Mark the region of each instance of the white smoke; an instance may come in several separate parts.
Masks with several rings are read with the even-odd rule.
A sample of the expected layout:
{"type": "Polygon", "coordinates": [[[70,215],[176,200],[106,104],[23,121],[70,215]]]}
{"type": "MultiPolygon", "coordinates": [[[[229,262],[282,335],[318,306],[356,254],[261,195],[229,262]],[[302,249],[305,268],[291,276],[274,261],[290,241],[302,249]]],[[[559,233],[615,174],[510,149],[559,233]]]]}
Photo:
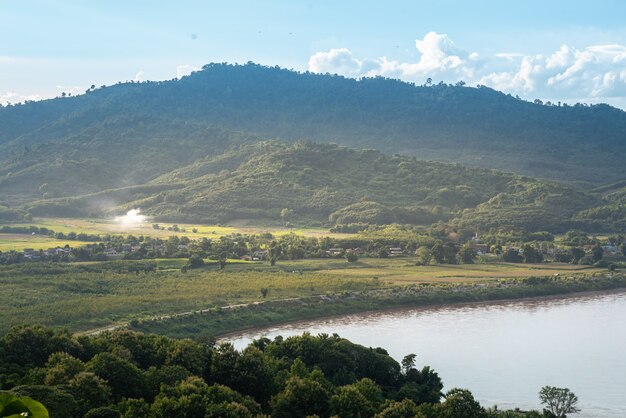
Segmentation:
{"type": "Polygon", "coordinates": [[[124,215],[115,217],[113,221],[121,226],[128,227],[136,227],[143,223],[147,222],[147,216],[141,214],[141,210],[139,208],[135,209],[131,209],[124,215]]]}

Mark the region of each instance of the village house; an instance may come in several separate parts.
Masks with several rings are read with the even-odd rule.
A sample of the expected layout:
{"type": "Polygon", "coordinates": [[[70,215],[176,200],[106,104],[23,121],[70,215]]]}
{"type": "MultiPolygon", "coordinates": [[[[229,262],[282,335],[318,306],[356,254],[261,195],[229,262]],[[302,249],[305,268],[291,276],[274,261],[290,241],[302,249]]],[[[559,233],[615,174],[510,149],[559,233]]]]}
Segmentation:
{"type": "Polygon", "coordinates": [[[477,239],[476,241],[472,241],[469,245],[476,253],[477,255],[481,255],[485,254],[489,252],[489,246],[486,244],[480,243],[477,239]]]}
{"type": "Polygon", "coordinates": [[[342,248],[336,247],[326,250],[328,251],[325,252],[331,256],[339,256],[345,252],[346,251],[342,248]]]}
{"type": "Polygon", "coordinates": [[[41,258],[41,254],[40,251],[37,251],[31,248],[25,248],[23,251],[24,257],[31,260],[37,260],[41,258]]]}
{"type": "Polygon", "coordinates": [[[268,250],[260,250],[258,251],[254,251],[252,254],[251,260],[254,261],[259,261],[267,259],[269,254],[268,250]]]}

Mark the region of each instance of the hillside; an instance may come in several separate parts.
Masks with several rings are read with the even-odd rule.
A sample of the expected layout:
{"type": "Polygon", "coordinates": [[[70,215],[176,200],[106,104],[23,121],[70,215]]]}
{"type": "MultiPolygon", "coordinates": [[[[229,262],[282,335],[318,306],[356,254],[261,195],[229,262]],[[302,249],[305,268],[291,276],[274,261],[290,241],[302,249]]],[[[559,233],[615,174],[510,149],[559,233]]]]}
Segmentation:
{"type": "MultiPolygon", "coordinates": [[[[209,223],[234,221],[243,219],[275,223],[292,220],[300,224],[328,225],[357,223],[386,224],[395,222],[428,225],[442,220],[468,230],[487,230],[491,228],[508,228],[560,232],[575,228],[595,230],[600,226],[579,213],[607,202],[599,197],[568,186],[495,171],[429,161],[399,155],[389,156],[374,150],[356,150],[335,145],[305,142],[286,144],[274,141],[250,143],[234,147],[219,155],[207,157],[158,177],[144,185],[111,190],[73,198],[39,200],[29,206],[30,213],[37,216],[102,216],[122,213],[131,208],[139,207],[157,220],[200,222],[209,223]]],[[[615,225],[608,222],[601,227],[610,229],[615,225]]]]}
{"type": "Polygon", "coordinates": [[[549,106],[523,101],[485,87],[478,88],[446,85],[420,86],[383,78],[355,80],[337,76],[302,73],[251,64],[245,65],[208,64],[203,70],[181,79],[161,82],[125,83],[92,90],[88,94],[0,108],[0,188],[15,201],[37,197],[45,176],[56,180],[48,186],[61,184],[49,192],[57,197],[75,194],[94,192],[107,188],[139,184],[210,154],[219,155],[232,142],[228,133],[216,133],[217,128],[290,141],[305,139],[417,156],[423,159],[458,162],[469,165],[506,170],[535,177],[596,186],[621,181],[626,178],[626,168],[621,157],[626,151],[626,113],[606,105],[549,106]]]}
{"type": "Polygon", "coordinates": [[[190,163],[210,153],[219,154],[232,145],[260,139],[254,137],[209,126],[199,122],[172,119],[164,120],[157,116],[142,115],[138,116],[118,116],[103,120],[71,134],[62,140],[31,144],[18,150],[12,143],[4,146],[13,151],[2,154],[0,168],[0,199],[14,204],[44,197],[72,196],[145,183],[161,174],[190,163]]]}

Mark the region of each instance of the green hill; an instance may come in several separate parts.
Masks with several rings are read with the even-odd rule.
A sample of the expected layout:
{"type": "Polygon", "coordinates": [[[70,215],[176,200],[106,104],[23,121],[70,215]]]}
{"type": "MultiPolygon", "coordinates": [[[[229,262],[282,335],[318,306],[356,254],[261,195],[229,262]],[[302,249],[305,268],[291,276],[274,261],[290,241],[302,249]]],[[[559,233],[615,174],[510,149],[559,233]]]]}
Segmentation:
{"type": "Polygon", "coordinates": [[[420,86],[384,78],[349,79],[338,76],[303,73],[251,64],[247,65],[208,64],[203,70],[181,79],[162,82],[126,83],[92,90],[88,94],[0,108],[0,188],[4,193],[24,198],[36,196],[45,176],[49,176],[55,181],[47,182],[56,196],[142,183],[208,154],[217,155],[231,143],[230,134],[215,128],[252,133],[261,137],[295,141],[303,139],[337,143],[356,148],[373,148],[388,153],[402,153],[433,160],[459,162],[468,165],[501,169],[535,177],[596,185],[626,180],[626,168],[621,157],[626,151],[626,113],[606,105],[553,106],[526,102],[485,87],[478,88],[446,85],[420,86]]]}
{"type": "MultiPolygon", "coordinates": [[[[74,216],[97,216],[117,214],[136,207],[157,220],[200,222],[230,222],[243,219],[277,223],[281,221],[281,211],[286,208],[282,221],[293,219],[297,224],[322,225],[361,223],[377,224],[402,223],[429,225],[439,221],[450,222],[464,229],[485,231],[494,228],[541,230],[560,232],[574,228],[597,229],[599,224],[580,216],[581,212],[605,203],[600,197],[566,185],[537,180],[517,175],[453,164],[419,160],[414,157],[397,155],[389,156],[374,150],[356,150],[336,145],[305,142],[290,144],[269,141],[250,143],[234,147],[219,155],[207,157],[158,177],[145,185],[105,191],[80,197],[36,201],[29,208],[33,215],[57,216],[67,214],[74,216]]],[[[600,226],[611,229],[610,223],[600,226]]]]}
{"type": "Polygon", "coordinates": [[[4,160],[0,166],[0,199],[15,203],[48,197],[72,196],[145,183],[161,174],[190,163],[209,154],[218,154],[234,144],[260,139],[247,135],[228,131],[192,121],[165,119],[155,116],[142,115],[137,117],[119,116],[101,121],[62,140],[31,144],[16,151],[14,144],[4,145],[14,151],[3,154],[4,160]]]}

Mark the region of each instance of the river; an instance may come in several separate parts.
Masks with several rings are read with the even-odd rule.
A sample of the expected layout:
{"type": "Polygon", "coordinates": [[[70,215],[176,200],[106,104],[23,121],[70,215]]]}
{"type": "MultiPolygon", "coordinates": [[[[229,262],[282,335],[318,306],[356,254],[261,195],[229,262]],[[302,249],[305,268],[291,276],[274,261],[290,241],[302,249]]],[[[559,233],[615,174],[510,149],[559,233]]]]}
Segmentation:
{"type": "Polygon", "coordinates": [[[454,387],[469,388],[483,406],[498,405],[499,409],[516,407],[540,409],[538,390],[545,385],[568,387],[579,397],[581,412],[576,417],[626,417],[626,291],[555,299],[528,300],[489,304],[460,305],[434,308],[400,310],[350,315],[341,317],[294,323],[232,335],[227,338],[239,349],[244,348],[253,338],[297,335],[304,332],[337,334],[352,341],[366,346],[383,347],[397,360],[410,353],[417,353],[417,366],[429,365],[437,371],[445,384],[444,391],[454,387]]]}

